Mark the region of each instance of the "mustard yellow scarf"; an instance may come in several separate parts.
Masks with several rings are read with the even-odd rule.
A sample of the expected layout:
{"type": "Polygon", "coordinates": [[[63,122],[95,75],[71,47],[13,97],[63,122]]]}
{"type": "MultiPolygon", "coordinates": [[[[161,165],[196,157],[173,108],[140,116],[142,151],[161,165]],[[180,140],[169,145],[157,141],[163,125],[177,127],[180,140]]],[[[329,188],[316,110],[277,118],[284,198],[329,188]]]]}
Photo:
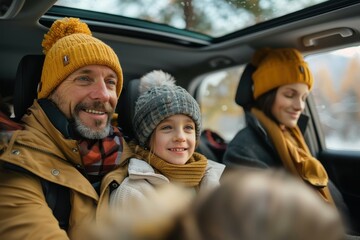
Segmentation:
{"type": "Polygon", "coordinates": [[[168,163],[168,162],[160,158],[150,151],[138,146],[130,145],[133,149],[135,154],[141,159],[148,162],[158,173],[162,174],[168,178],[171,182],[175,182],[180,183],[188,187],[194,187],[198,186],[205,173],[206,168],[207,164],[207,158],[199,153],[194,153],[190,159],[186,163],[182,165],[168,163]]]}
{"type": "Polygon", "coordinates": [[[290,128],[292,129],[282,130],[279,125],[266,116],[263,112],[255,108],[251,108],[251,112],[260,122],[265,129],[272,141],[286,169],[293,174],[301,178],[317,190],[326,202],[334,203],[328,188],[328,176],[326,171],[322,164],[315,158],[311,154],[298,127],[290,128]]]}

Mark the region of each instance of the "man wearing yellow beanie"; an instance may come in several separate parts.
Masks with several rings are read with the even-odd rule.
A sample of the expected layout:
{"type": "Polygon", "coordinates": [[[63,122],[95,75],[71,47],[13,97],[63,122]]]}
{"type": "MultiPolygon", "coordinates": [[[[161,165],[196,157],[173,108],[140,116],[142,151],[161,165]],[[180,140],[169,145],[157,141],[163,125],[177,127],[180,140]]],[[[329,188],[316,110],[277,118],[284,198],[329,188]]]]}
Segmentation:
{"type": "Polygon", "coordinates": [[[255,52],[251,63],[254,69],[252,73],[253,89],[253,102],[251,108],[251,112],[247,117],[247,126],[238,132],[229,144],[223,158],[223,162],[227,165],[243,165],[262,168],[275,167],[282,167],[302,180],[316,191],[326,204],[335,205],[348,217],[348,211],[339,192],[329,179],[326,171],[320,161],[313,157],[297,124],[302,112],[305,108],[306,99],[313,85],[313,77],[307,64],[298,50],[291,48],[282,48],[276,49],[264,48],[255,52]]]}
{"type": "Polygon", "coordinates": [[[23,130],[14,131],[7,146],[1,146],[0,157],[0,239],[83,239],[83,235],[88,223],[93,223],[101,220],[107,210],[110,191],[118,186],[124,179],[127,171],[125,161],[131,154],[119,130],[110,124],[123,84],[122,70],[117,55],[110,46],[92,36],[87,25],[76,18],[66,18],[55,21],[42,42],[45,56],[41,79],[38,88],[38,98],[22,118],[23,130]]]}

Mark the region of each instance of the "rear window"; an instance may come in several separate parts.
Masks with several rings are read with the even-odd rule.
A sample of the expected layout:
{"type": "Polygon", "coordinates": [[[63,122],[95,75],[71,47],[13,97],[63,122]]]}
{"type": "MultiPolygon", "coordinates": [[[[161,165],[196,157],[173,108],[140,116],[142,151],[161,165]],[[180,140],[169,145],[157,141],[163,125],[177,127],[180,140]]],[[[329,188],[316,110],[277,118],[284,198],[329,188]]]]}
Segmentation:
{"type": "Polygon", "coordinates": [[[201,81],[198,91],[198,100],[201,107],[203,123],[203,128],[212,130],[218,134],[228,142],[232,139],[239,130],[245,127],[245,119],[243,109],[235,103],[235,96],[240,78],[245,66],[240,66],[218,71],[201,76],[197,81],[201,81]]]}

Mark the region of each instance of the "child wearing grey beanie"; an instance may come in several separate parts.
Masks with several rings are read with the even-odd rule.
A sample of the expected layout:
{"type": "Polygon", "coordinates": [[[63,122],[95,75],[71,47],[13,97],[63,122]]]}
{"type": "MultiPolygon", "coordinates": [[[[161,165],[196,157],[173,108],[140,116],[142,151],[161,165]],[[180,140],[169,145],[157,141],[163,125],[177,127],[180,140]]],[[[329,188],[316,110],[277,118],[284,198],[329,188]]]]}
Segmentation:
{"type": "Polygon", "coordinates": [[[118,188],[112,191],[110,198],[110,207],[119,208],[123,211],[131,211],[130,206],[138,208],[145,208],[146,199],[154,195],[160,186],[171,183],[177,184],[197,193],[202,191],[206,192],[219,184],[219,180],[225,166],[210,160],[195,150],[200,139],[201,125],[201,114],[199,106],[195,99],[182,87],[175,85],[175,79],[167,73],[157,70],[144,75],[140,80],[139,90],[140,94],[135,106],[135,112],[133,120],[133,125],[136,141],[129,144],[136,156],[129,158],[128,175],[118,188]]]}

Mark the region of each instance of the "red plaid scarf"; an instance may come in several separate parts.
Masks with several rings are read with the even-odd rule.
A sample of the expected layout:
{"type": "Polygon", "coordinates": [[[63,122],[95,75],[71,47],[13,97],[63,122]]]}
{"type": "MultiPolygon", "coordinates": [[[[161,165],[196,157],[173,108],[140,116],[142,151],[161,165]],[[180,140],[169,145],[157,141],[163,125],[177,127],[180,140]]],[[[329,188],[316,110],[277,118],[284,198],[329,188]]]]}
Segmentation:
{"type": "Polygon", "coordinates": [[[112,126],[112,130],[109,135],[109,136],[103,139],[95,140],[86,139],[79,141],[79,146],[82,157],[83,164],[88,175],[102,176],[109,172],[118,166],[120,162],[121,154],[123,150],[123,139],[121,133],[118,128],[112,126]]]}

